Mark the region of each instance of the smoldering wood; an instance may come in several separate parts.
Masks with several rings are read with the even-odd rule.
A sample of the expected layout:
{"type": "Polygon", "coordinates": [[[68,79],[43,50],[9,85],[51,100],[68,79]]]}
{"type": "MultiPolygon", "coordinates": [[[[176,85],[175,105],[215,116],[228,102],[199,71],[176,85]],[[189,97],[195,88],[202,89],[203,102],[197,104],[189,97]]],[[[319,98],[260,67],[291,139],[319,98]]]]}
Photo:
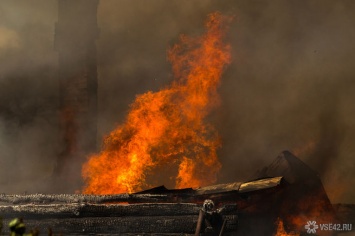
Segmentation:
{"type": "Polygon", "coordinates": [[[353,223],[355,212],[353,206],[341,204],[333,208],[318,176],[304,163],[288,152],[282,152],[271,165],[257,172],[250,181],[221,184],[194,189],[167,189],[163,186],[132,194],[104,195],[60,194],[40,194],[12,195],[0,194],[0,217],[4,217],[4,226],[14,217],[23,217],[28,229],[37,227],[44,233],[47,227],[51,227],[56,235],[60,233],[74,235],[162,235],[194,235],[196,228],[200,209],[204,200],[211,199],[218,208],[222,207],[222,218],[226,220],[224,235],[275,235],[275,223],[278,218],[283,219],[285,227],[292,227],[291,223],[285,220],[290,214],[294,216],[301,215],[309,219],[318,220],[320,216],[327,220],[335,215],[339,218],[341,223],[353,223]],[[312,214],[316,210],[322,214],[318,216],[312,214]]]}
{"type": "MultiPolygon", "coordinates": [[[[176,189],[170,190],[162,186],[137,193],[131,194],[101,195],[67,194],[20,194],[12,195],[0,194],[0,205],[17,204],[15,205],[32,204],[46,204],[95,203],[99,204],[102,203],[178,203],[176,202],[187,203],[192,202],[201,203],[206,199],[211,199],[218,203],[239,201],[241,205],[247,196],[260,193],[263,194],[270,192],[274,193],[285,184],[282,177],[272,177],[259,180],[242,183],[238,182],[226,184],[222,184],[193,189],[176,189]]],[[[250,205],[250,199],[248,203],[250,205]]]]}
{"type": "MultiPolygon", "coordinates": [[[[34,204],[3,206],[0,206],[0,215],[3,215],[5,226],[12,219],[16,217],[22,217],[28,229],[38,228],[42,232],[46,232],[47,228],[52,228],[56,233],[71,234],[95,234],[104,232],[109,233],[179,233],[192,234],[195,230],[198,218],[199,209],[201,209],[201,205],[192,203],[144,204],[121,205],[117,204],[110,205],[102,204],[86,204],[48,204],[38,205],[34,204]]],[[[226,205],[225,213],[223,217],[226,221],[226,231],[229,232],[235,230],[237,226],[237,206],[235,205],[226,205]]]]}
{"type": "MultiPolygon", "coordinates": [[[[134,216],[136,217],[98,217],[84,218],[62,219],[48,219],[36,220],[29,218],[25,221],[27,228],[37,228],[42,232],[46,232],[47,227],[51,227],[56,233],[71,234],[92,234],[105,232],[108,233],[164,233],[189,233],[194,232],[197,221],[197,216],[144,216],[140,217],[134,216]]],[[[227,220],[226,227],[226,231],[234,230],[236,227],[234,223],[236,216],[226,216],[227,220]]]]}
{"type": "MultiPolygon", "coordinates": [[[[131,216],[148,216],[171,215],[179,216],[180,215],[196,215],[202,207],[196,204],[180,203],[174,204],[168,203],[166,204],[136,204],[128,205],[112,204],[108,205],[102,204],[58,204],[38,205],[32,204],[8,206],[0,206],[0,215],[12,216],[16,216],[20,214],[24,214],[28,217],[42,218],[43,217],[64,218],[90,217],[100,216],[104,217],[108,216],[112,217],[131,216]]],[[[228,213],[236,210],[236,206],[231,205],[227,206],[228,213]]]]}
{"type": "Polygon", "coordinates": [[[0,215],[4,217],[6,223],[16,217],[23,217],[28,229],[38,228],[43,232],[50,226],[56,233],[71,234],[123,233],[166,233],[170,235],[176,233],[193,234],[196,229],[199,214],[203,201],[207,199],[213,199],[218,207],[222,207],[223,217],[226,222],[224,232],[232,232],[236,230],[238,225],[238,208],[262,201],[263,197],[278,191],[282,183],[282,177],[264,179],[262,185],[255,183],[238,183],[223,184],[194,189],[187,189],[169,190],[163,186],[133,194],[101,195],[61,194],[48,194],[0,195],[0,215]],[[241,196],[238,189],[245,184],[253,189],[244,189],[241,196]]]}
{"type": "Polygon", "coordinates": [[[24,204],[33,203],[38,204],[45,203],[43,204],[56,203],[104,203],[115,202],[119,203],[126,202],[134,203],[145,202],[161,202],[167,195],[155,194],[128,194],[106,195],[94,195],[72,194],[20,194],[12,195],[0,194],[0,205],[5,204],[24,204]]]}

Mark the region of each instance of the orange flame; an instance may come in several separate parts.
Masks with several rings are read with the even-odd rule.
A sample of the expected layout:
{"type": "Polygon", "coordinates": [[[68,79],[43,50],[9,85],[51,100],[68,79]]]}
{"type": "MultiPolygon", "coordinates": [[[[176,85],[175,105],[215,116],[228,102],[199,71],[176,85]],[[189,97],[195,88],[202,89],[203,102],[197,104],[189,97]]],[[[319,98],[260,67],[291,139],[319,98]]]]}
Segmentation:
{"type": "Polygon", "coordinates": [[[209,15],[206,32],[203,36],[196,38],[181,36],[179,44],[173,46],[168,52],[168,58],[171,63],[176,80],[167,88],[154,93],[150,92],[137,96],[123,125],[119,126],[105,138],[102,151],[98,154],[91,156],[87,163],[83,166],[82,174],[86,184],[82,193],[91,194],[112,194],[126,192],[134,192],[150,186],[147,180],[149,176],[155,176],[154,169],[174,166],[168,176],[175,179],[176,188],[203,186],[215,182],[221,165],[217,157],[216,150],[220,145],[217,133],[211,125],[206,122],[206,117],[212,108],[218,104],[217,88],[224,68],[230,61],[230,46],[222,42],[229,18],[223,16],[219,13],[214,13],[209,15]]]}
{"type": "Polygon", "coordinates": [[[289,233],[285,230],[283,221],[280,219],[278,219],[276,223],[277,225],[277,231],[275,235],[276,236],[298,236],[301,234],[293,232],[289,232],[289,233]]]}

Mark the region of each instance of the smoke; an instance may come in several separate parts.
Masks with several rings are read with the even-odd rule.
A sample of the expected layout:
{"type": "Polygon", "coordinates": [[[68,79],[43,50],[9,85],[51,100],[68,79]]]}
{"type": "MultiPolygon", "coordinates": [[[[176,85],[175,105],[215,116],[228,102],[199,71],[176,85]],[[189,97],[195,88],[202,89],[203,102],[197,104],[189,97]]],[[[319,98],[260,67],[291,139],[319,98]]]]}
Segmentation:
{"type": "Polygon", "coordinates": [[[54,1],[38,1],[38,6],[25,1],[1,1],[0,6],[0,138],[0,180],[1,192],[16,193],[43,191],[44,183],[49,177],[58,151],[57,122],[56,108],[57,104],[56,56],[52,49],[54,20],[56,15],[54,1]]]}
{"type": "Polygon", "coordinates": [[[348,187],[354,184],[352,156],[355,150],[350,147],[353,140],[350,135],[353,131],[353,122],[348,117],[353,111],[350,98],[355,86],[350,78],[353,77],[353,62],[350,58],[354,57],[354,45],[350,42],[354,39],[353,18],[354,5],[346,0],[335,3],[321,1],[272,1],[251,9],[239,9],[238,22],[235,29],[238,35],[233,38],[235,53],[234,63],[227,72],[225,83],[221,87],[222,100],[227,110],[222,111],[220,128],[224,146],[221,150],[222,161],[227,170],[220,179],[228,180],[232,176],[237,179],[245,176],[257,166],[261,167],[269,163],[282,150],[306,147],[313,142],[315,148],[303,153],[298,156],[315,170],[319,172],[332,201],[351,201],[355,193],[348,187]],[[339,188],[342,184],[342,194],[339,194],[339,188]]]}
{"type": "MultiPolygon", "coordinates": [[[[235,16],[228,39],[232,47],[232,63],[224,73],[219,90],[221,97],[221,106],[210,118],[216,125],[222,139],[222,146],[218,154],[223,165],[218,182],[226,182],[246,179],[258,169],[268,164],[283,150],[302,150],[313,142],[312,148],[299,153],[299,157],[314,169],[319,172],[332,201],[353,202],[355,191],[348,186],[354,186],[355,124],[354,94],[355,32],[355,2],[348,0],[281,1],[239,0],[214,1],[210,0],[178,0],[174,1],[154,0],[148,1],[106,0],[100,2],[98,12],[100,36],[97,42],[99,86],[98,95],[99,99],[98,126],[99,140],[123,120],[136,95],[150,90],[155,91],[169,84],[173,78],[170,66],[166,59],[166,49],[177,41],[180,34],[199,35],[203,29],[203,23],[208,13],[218,11],[235,16]]],[[[40,180],[51,173],[60,145],[55,136],[57,89],[56,71],[57,55],[53,50],[54,24],[57,19],[57,1],[35,0],[36,4],[17,0],[0,2],[0,90],[0,141],[1,185],[4,192],[24,191],[29,182],[40,180]],[[19,176],[18,183],[12,184],[12,176],[19,176]],[[16,170],[19,164],[24,172],[16,170]]]]}

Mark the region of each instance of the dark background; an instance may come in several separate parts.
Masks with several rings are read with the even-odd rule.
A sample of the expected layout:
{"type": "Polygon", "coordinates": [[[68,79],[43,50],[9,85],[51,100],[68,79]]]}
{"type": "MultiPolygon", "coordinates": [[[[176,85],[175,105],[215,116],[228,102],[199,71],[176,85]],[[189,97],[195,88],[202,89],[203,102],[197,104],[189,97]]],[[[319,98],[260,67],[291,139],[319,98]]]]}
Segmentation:
{"type": "MultiPolygon", "coordinates": [[[[257,170],[268,164],[283,150],[291,150],[320,174],[332,202],[345,202],[354,203],[355,195],[355,131],[355,2],[351,0],[293,0],[285,1],[227,0],[221,1],[213,0],[105,0],[100,2],[98,10],[98,24],[101,31],[97,44],[98,60],[99,104],[98,140],[123,121],[131,103],[137,94],[156,90],[169,84],[173,78],[166,56],[167,48],[177,42],[180,34],[197,35],[203,33],[203,25],[208,13],[216,11],[235,16],[227,38],[232,48],[232,62],[224,73],[219,90],[222,104],[210,116],[222,139],[222,147],[218,153],[223,166],[218,182],[245,180],[257,170]]],[[[55,162],[63,144],[58,134],[58,106],[59,86],[57,72],[58,54],[53,50],[54,30],[57,19],[57,2],[53,0],[0,0],[0,192],[11,193],[36,192],[51,192],[56,190],[49,184],[55,162]]]]}

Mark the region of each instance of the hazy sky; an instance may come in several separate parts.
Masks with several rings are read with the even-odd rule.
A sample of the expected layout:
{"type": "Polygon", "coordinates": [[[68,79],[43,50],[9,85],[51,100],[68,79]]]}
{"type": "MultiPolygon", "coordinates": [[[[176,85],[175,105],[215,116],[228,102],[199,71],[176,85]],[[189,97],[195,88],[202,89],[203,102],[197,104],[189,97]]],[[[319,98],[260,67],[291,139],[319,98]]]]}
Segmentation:
{"type": "MultiPolygon", "coordinates": [[[[169,64],[166,59],[167,48],[177,42],[180,34],[195,35],[201,34],[207,14],[216,11],[235,16],[228,35],[228,40],[232,48],[232,62],[224,73],[220,87],[221,104],[210,117],[222,137],[222,148],[218,151],[223,166],[218,182],[227,182],[247,179],[258,169],[268,164],[282,151],[286,149],[296,152],[300,158],[319,173],[332,201],[353,202],[355,177],[355,2],[351,0],[291,0],[287,1],[227,0],[223,1],[211,0],[101,0],[98,10],[98,23],[101,33],[97,42],[99,95],[99,140],[123,120],[135,95],[149,90],[154,91],[169,84],[173,79],[169,64]]],[[[57,53],[53,50],[54,29],[57,18],[57,0],[0,0],[0,185],[3,192],[45,191],[45,184],[52,172],[55,160],[61,149],[61,143],[58,137],[58,110],[57,53]]]]}

